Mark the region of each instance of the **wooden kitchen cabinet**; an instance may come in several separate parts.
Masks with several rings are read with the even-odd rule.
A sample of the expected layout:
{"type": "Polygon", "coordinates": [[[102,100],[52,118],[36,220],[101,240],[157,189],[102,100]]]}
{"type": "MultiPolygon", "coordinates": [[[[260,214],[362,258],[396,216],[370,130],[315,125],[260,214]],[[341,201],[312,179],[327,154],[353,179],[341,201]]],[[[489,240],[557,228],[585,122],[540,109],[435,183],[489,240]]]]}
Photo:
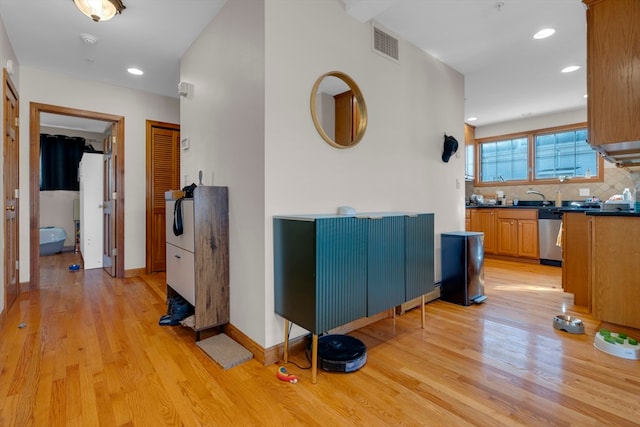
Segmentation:
{"type": "Polygon", "coordinates": [[[640,217],[628,216],[595,216],[590,216],[591,224],[591,231],[589,238],[591,253],[590,277],[592,306],[592,314],[595,319],[629,327],[640,329],[640,277],[638,263],[640,256],[640,217]]]}
{"type": "Polygon", "coordinates": [[[496,209],[496,234],[497,254],[501,255],[522,257],[527,258],[539,258],[537,211],[534,209],[496,209]]]}
{"type": "Polygon", "coordinates": [[[471,231],[471,209],[465,209],[465,231],[471,231]]]}
{"type": "Polygon", "coordinates": [[[562,219],[563,223],[562,242],[562,282],[563,290],[574,295],[574,305],[591,308],[591,301],[588,284],[590,271],[588,267],[590,254],[589,245],[589,217],[583,212],[565,212],[562,219]]]}
{"type": "Polygon", "coordinates": [[[471,209],[470,216],[470,231],[480,232],[484,232],[484,250],[485,254],[496,254],[496,230],[495,209],[491,208],[477,208],[475,209],[471,209]]]}
{"type": "Polygon", "coordinates": [[[640,84],[640,42],[640,0],[582,0],[587,6],[587,75],[589,143],[593,148],[603,153],[614,161],[631,162],[640,162],[640,84]]]}

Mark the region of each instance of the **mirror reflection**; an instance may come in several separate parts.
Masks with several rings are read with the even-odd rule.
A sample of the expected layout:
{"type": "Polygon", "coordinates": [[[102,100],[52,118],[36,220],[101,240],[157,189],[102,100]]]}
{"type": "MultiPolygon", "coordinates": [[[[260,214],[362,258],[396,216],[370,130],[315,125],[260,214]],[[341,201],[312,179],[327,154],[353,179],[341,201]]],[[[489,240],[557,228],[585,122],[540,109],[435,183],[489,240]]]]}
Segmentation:
{"type": "Polygon", "coordinates": [[[331,145],[338,148],[346,148],[356,145],[362,138],[365,132],[367,120],[366,108],[363,97],[356,83],[346,74],[339,72],[329,72],[319,77],[312,90],[311,97],[311,111],[314,124],[323,139],[331,145]]]}

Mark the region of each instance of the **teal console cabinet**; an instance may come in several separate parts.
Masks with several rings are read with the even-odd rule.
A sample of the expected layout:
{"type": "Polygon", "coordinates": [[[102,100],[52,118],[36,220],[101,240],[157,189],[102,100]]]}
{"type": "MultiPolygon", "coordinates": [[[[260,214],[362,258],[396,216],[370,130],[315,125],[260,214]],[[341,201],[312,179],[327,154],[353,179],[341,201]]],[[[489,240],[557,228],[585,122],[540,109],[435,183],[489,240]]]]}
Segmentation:
{"type": "MultiPolygon", "coordinates": [[[[317,368],[317,335],[360,318],[371,316],[433,291],[434,287],[434,215],[430,213],[363,213],[352,216],[318,215],[274,216],[274,260],[275,312],[285,319],[285,362],[288,355],[288,321],[292,322],[313,333],[312,365],[312,382],[316,382],[317,368]]],[[[423,328],[424,324],[424,299],[421,304],[423,328]]]]}

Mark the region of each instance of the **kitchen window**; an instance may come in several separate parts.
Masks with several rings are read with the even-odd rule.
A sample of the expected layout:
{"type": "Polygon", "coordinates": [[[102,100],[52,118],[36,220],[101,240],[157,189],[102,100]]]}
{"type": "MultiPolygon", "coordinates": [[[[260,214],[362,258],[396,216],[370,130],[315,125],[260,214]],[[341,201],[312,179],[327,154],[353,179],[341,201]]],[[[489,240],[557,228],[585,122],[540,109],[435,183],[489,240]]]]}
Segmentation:
{"type": "Polygon", "coordinates": [[[566,177],[582,177],[591,178],[592,173],[597,175],[597,153],[587,144],[587,129],[577,129],[558,132],[535,135],[535,180],[566,177]]]}
{"type": "Polygon", "coordinates": [[[492,185],[509,183],[522,185],[530,183],[555,182],[559,179],[590,180],[602,180],[602,158],[588,145],[586,124],[582,124],[532,131],[519,134],[476,140],[478,173],[476,175],[476,185],[492,185]]]}

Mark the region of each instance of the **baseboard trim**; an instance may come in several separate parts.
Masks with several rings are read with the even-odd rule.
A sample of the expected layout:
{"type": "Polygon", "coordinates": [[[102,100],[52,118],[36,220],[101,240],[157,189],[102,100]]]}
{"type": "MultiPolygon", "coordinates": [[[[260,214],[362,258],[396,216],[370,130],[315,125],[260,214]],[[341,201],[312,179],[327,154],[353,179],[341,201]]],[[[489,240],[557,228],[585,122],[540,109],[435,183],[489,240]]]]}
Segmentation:
{"type": "Polygon", "coordinates": [[[129,278],[141,276],[141,275],[146,274],[146,269],[144,268],[136,268],[138,269],[133,269],[125,270],[124,274],[125,278],[129,278]]]}
{"type": "MultiPolygon", "coordinates": [[[[265,349],[250,338],[232,324],[227,324],[224,328],[226,334],[236,341],[252,353],[255,359],[265,366],[272,365],[283,360],[284,348],[284,342],[265,349]]],[[[327,333],[338,334],[345,334],[368,325],[387,318],[393,317],[393,310],[390,309],[376,315],[359,319],[331,330],[327,333]]],[[[307,345],[306,334],[289,340],[289,354],[296,354],[305,351],[307,345]]]]}
{"type": "Polygon", "coordinates": [[[532,264],[540,264],[539,258],[533,259],[535,258],[526,258],[514,256],[510,256],[494,254],[490,254],[484,253],[485,258],[489,258],[498,260],[518,262],[532,264]]]}

